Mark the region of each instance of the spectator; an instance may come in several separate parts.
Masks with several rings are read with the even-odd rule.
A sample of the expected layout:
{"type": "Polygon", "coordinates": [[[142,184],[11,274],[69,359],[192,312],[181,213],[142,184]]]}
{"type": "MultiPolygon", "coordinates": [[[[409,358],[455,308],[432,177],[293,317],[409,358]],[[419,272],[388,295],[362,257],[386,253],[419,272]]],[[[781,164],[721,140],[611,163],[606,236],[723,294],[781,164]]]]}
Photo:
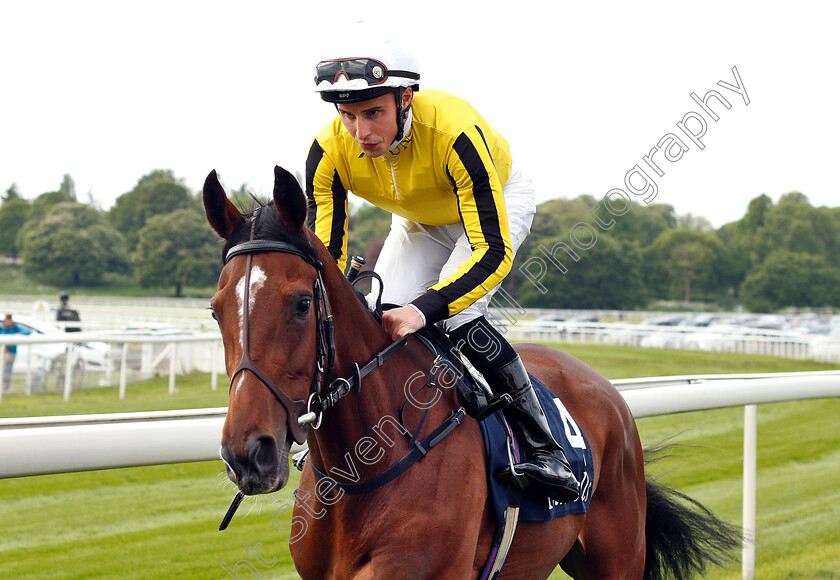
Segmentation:
{"type": "MultiPolygon", "coordinates": [[[[17,353],[17,349],[16,345],[6,345],[4,356],[3,391],[8,391],[11,383],[13,365],[17,353]]],[[[18,334],[29,335],[30,331],[19,326],[13,321],[11,314],[6,314],[2,327],[0,327],[0,334],[18,334]]]]}
{"type": "MultiPolygon", "coordinates": [[[[76,322],[80,321],[80,315],[77,311],[69,307],[70,294],[66,291],[62,291],[59,296],[61,305],[57,313],[57,322],[67,322],[69,321],[76,322]]],[[[76,327],[65,326],[65,332],[80,332],[82,328],[76,327]]]]}

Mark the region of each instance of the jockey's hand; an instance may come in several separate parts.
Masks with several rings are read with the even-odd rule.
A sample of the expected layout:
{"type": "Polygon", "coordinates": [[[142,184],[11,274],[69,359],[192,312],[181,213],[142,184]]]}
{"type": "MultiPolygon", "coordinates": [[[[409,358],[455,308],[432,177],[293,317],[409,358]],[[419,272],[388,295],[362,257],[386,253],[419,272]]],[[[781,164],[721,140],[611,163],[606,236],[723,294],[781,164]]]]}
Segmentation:
{"type": "Polygon", "coordinates": [[[390,335],[393,340],[397,340],[424,327],[423,319],[415,309],[409,306],[405,306],[389,310],[383,314],[382,325],[385,331],[390,335]]]}

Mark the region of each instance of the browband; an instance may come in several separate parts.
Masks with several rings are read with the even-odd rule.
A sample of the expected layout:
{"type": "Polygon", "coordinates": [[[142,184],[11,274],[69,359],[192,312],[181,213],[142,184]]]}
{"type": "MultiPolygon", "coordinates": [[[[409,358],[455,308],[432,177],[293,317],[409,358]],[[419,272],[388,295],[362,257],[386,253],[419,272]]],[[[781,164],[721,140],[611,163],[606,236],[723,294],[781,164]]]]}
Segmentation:
{"type": "Polygon", "coordinates": [[[319,270],[323,267],[323,263],[304,252],[294,245],[286,242],[270,240],[250,240],[237,245],[230,249],[225,258],[225,265],[234,257],[238,255],[261,252],[280,252],[295,255],[301,258],[314,267],[319,270]]]}

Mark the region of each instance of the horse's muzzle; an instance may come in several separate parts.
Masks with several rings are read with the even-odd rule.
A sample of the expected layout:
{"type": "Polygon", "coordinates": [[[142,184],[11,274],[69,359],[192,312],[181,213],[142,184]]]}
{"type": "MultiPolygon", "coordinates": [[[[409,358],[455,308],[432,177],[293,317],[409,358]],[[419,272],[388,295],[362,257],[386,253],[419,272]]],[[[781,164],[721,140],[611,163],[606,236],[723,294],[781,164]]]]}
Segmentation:
{"type": "Polygon", "coordinates": [[[253,495],[273,492],[283,487],[288,480],[289,474],[288,461],[282,461],[275,438],[269,435],[262,435],[248,438],[242,451],[233,450],[231,445],[222,445],[221,457],[225,464],[228,476],[245,495],[253,495]]]}

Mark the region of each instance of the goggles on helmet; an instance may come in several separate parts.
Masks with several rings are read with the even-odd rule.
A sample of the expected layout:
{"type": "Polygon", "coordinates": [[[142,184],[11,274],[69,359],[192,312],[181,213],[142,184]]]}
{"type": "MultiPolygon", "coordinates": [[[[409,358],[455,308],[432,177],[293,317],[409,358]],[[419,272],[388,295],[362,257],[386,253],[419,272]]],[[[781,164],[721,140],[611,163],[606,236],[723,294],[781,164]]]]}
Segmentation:
{"type": "Polygon", "coordinates": [[[385,82],[389,76],[419,80],[420,74],[404,70],[389,70],[384,64],[377,60],[368,58],[354,58],[350,59],[337,59],[318,62],[316,66],[315,84],[325,81],[332,83],[338,82],[339,77],[343,76],[348,80],[364,79],[371,87],[385,82]]]}

